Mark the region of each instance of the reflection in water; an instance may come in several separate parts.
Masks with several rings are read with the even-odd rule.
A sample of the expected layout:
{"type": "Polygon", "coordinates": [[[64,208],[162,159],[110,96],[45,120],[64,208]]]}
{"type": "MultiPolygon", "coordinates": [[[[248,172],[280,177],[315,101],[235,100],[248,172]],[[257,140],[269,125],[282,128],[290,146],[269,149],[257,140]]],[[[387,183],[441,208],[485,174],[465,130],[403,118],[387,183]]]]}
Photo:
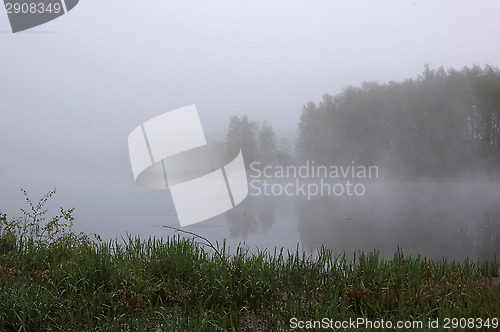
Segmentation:
{"type": "Polygon", "coordinates": [[[249,233],[268,233],[275,220],[275,213],[277,202],[277,198],[273,197],[260,197],[248,196],[238,207],[227,212],[227,220],[230,236],[234,238],[238,237],[244,239],[248,238],[249,233]]]}
{"type": "MultiPolygon", "coordinates": [[[[361,197],[315,197],[310,200],[302,197],[284,197],[249,196],[241,205],[227,213],[227,222],[231,238],[245,239],[252,237],[257,237],[263,234],[278,238],[290,233],[290,228],[298,233],[301,245],[311,253],[322,244],[339,252],[344,250],[351,255],[359,250],[369,251],[378,248],[383,257],[390,258],[399,245],[408,254],[462,260],[466,258],[492,260],[496,254],[500,254],[500,187],[494,183],[423,182],[389,183],[372,182],[366,184],[366,194],[361,197]]],[[[288,249],[294,250],[296,243],[290,245],[288,249]]]]}

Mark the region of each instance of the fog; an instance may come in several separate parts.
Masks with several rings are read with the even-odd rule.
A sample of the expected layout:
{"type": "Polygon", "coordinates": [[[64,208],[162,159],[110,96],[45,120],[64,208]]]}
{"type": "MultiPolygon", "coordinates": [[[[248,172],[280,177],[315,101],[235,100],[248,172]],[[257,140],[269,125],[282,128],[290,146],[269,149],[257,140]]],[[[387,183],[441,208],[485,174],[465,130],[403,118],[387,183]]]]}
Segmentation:
{"type": "MultiPolygon", "coordinates": [[[[446,69],[500,64],[500,45],[498,41],[500,3],[494,0],[475,3],[466,1],[358,1],[216,2],[100,1],[86,0],[59,19],[24,32],[12,34],[5,11],[0,10],[0,209],[9,216],[18,216],[26,204],[19,188],[25,188],[34,202],[53,187],[58,190],[47,206],[55,213],[59,206],[75,207],[75,230],[101,234],[106,240],[126,235],[165,236],[173,233],[158,226],[179,224],[169,191],[148,191],[135,186],[128,153],[127,137],[134,128],[157,115],[191,104],[196,104],[208,142],[225,141],[232,115],[271,125],[278,138],[287,138],[292,156],[300,142],[299,122],[310,101],[320,107],[324,93],[335,96],[350,86],[361,86],[363,82],[401,82],[422,74],[426,64],[437,70],[441,65],[446,69]]],[[[325,148],[344,140],[350,144],[320,155],[330,157],[342,151],[343,160],[324,159],[325,164],[350,164],[351,160],[368,165],[375,164],[381,167],[380,179],[370,180],[364,197],[316,197],[312,199],[252,196],[234,210],[189,228],[220,242],[225,238],[233,244],[243,241],[254,247],[296,247],[297,242],[309,251],[322,244],[340,250],[379,249],[387,256],[399,245],[405,245],[411,253],[458,258],[472,257],[488,259],[499,252],[498,159],[482,159],[473,165],[464,161],[452,174],[432,173],[437,169],[448,169],[460,149],[418,150],[421,144],[401,144],[374,156],[355,147],[366,145],[361,133],[341,136],[336,132],[325,141],[325,148]],[[425,169],[433,174],[421,183],[417,169],[425,169]],[[438,163],[432,158],[442,155],[442,151],[450,151],[450,158],[438,163]],[[424,168],[419,168],[416,159],[425,161],[424,168]],[[420,158],[410,159],[401,150],[420,158]]],[[[441,130],[440,143],[463,143],[441,130]]],[[[430,113],[421,123],[434,122],[435,114],[430,113]]],[[[478,160],[476,156],[461,155],[460,160],[478,160]]],[[[418,131],[420,138],[430,137],[425,131],[418,131]]],[[[324,133],[315,129],[316,139],[324,133]]],[[[371,142],[377,147],[385,140],[371,142]]]]}
{"type": "Polygon", "coordinates": [[[377,181],[366,183],[366,194],[360,197],[334,196],[301,197],[273,196],[251,196],[239,207],[228,213],[227,222],[231,235],[255,249],[262,248],[257,239],[261,237],[267,238],[270,234],[288,250],[295,250],[294,241],[301,244],[300,248],[312,253],[321,245],[331,248],[338,254],[344,251],[351,256],[360,250],[367,251],[377,248],[382,256],[390,259],[399,246],[408,254],[425,256],[436,259],[444,257],[461,261],[467,258],[474,259],[493,260],[499,249],[500,234],[498,198],[500,194],[498,183],[449,181],[438,183],[427,181],[416,182],[412,181],[388,182],[377,181]]]}

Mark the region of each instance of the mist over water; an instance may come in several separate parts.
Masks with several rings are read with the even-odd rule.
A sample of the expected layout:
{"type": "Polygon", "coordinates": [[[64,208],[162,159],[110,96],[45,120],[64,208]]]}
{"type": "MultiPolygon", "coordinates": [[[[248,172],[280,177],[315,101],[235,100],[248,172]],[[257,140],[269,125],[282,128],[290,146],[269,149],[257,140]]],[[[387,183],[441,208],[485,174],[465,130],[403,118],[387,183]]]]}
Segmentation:
{"type": "MultiPolygon", "coordinates": [[[[378,249],[384,257],[390,258],[399,245],[409,254],[452,259],[493,259],[500,251],[500,81],[498,37],[498,1],[467,2],[363,1],[344,3],[332,1],[298,2],[165,2],[110,2],[78,6],[72,13],[28,33],[15,35],[1,33],[3,69],[0,91],[0,210],[13,218],[27,205],[18,189],[25,188],[34,202],[55,187],[58,193],[48,202],[49,216],[56,214],[60,206],[75,209],[74,231],[99,234],[106,240],[132,235],[163,237],[177,234],[162,225],[180,226],[169,190],[149,191],[136,187],[130,165],[126,138],[135,127],[161,114],[194,103],[212,150],[226,164],[241,150],[247,165],[256,159],[263,166],[301,165],[312,159],[319,165],[374,165],[380,167],[380,177],[360,181],[367,187],[363,195],[320,195],[249,195],[241,205],[221,215],[185,229],[233,247],[243,242],[252,250],[282,248],[295,251],[298,246],[312,253],[321,245],[352,255],[355,251],[378,249]],[[496,180],[475,180],[481,176],[496,180]]],[[[0,14],[0,30],[9,31],[8,17],[0,14]]]]}
{"type": "MultiPolygon", "coordinates": [[[[437,181],[378,182],[374,181],[366,184],[367,192],[363,197],[314,197],[309,200],[303,197],[249,197],[238,207],[227,213],[226,224],[221,226],[229,231],[228,244],[233,245],[245,241],[252,249],[265,247],[271,252],[274,245],[280,245],[293,251],[297,248],[297,243],[307,251],[313,253],[321,244],[338,252],[344,251],[350,255],[360,250],[367,251],[378,249],[383,257],[391,258],[398,245],[408,254],[425,256],[438,259],[442,258],[462,260],[468,257],[472,259],[492,260],[500,251],[500,206],[497,201],[500,196],[500,185],[495,182],[437,181]]],[[[217,238],[217,234],[222,234],[221,229],[202,225],[188,228],[210,238],[217,238]]]]}
{"type": "Polygon", "coordinates": [[[493,260],[500,250],[500,187],[498,179],[500,160],[500,124],[498,113],[500,106],[500,72],[496,67],[475,67],[459,70],[431,69],[427,66],[421,76],[401,82],[378,83],[366,82],[359,87],[349,87],[334,96],[324,95],[319,103],[309,102],[304,107],[300,118],[294,156],[277,146],[273,130],[268,125],[255,122],[246,117],[232,117],[226,140],[226,152],[240,147],[247,158],[250,195],[242,205],[227,213],[227,223],[232,242],[245,240],[247,244],[271,249],[276,246],[294,250],[298,244],[310,252],[323,245],[339,253],[343,251],[351,255],[359,251],[379,250],[383,257],[390,258],[399,247],[409,254],[432,258],[493,260]]]}
{"type": "MultiPolygon", "coordinates": [[[[244,244],[251,251],[266,250],[272,253],[275,248],[294,251],[298,248],[312,254],[322,245],[339,253],[344,251],[351,257],[360,250],[367,251],[378,249],[383,257],[390,259],[399,246],[408,254],[425,256],[437,259],[443,258],[460,260],[469,259],[492,260],[500,254],[500,182],[487,180],[393,181],[377,179],[363,182],[367,190],[363,196],[327,196],[303,197],[249,195],[242,203],[226,213],[183,229],[194,232],[220,244],[225,240],[228,247],[235,249],[238,244],[244,244]]],[[[146,191],[124,183],[119,192],[103,187],[99,194],[110,199],[104,199],[97,203],[92,198],[96,193],[85,188],[78,188],[78,195],[65,195],[64,191],[59,192],[48,202],[49,216],[61,206],[68,208],[75,206],[75,231],[96,232],[105,240],[124,237],[128,235],[145,237],[189,236],[163,227],[163,225],[179,227],[175,209],[167,191],[146,191]]],[[[13,193],[8,216],[19,215],[15,208],[24,207],[21,193],[13,193]]],[[[32,192],[33,201],[37,199],[36,192],[32,192]]]]}

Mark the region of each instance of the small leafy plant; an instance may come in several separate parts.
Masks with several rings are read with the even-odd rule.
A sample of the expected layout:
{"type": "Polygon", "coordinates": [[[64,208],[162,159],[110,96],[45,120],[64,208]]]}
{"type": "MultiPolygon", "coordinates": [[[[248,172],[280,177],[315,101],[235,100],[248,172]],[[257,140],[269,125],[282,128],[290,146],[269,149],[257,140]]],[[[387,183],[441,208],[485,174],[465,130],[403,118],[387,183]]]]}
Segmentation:
{"type": "Polygon", "coordinates": [[[56,189],[49,191],[35,204],[29,197],[27,191],[21,188],[21,190],[29,207],[28,209],[21,209],[22,215],[11,219],[7,219],[7,215],[0,212],[0,253],[6,253],[19,250],[23,248],[35,246],[36,247],[72,246],[76,244],[91,243],[90,237],[84,233],[74,234],[72,230],[74,218],[73,216],[74,208],[69,209],[65,209],[61,207],[59,213],[52,217],[48,217],[48,209],[44,208],[47,202],[56,192],[56,189]]]}

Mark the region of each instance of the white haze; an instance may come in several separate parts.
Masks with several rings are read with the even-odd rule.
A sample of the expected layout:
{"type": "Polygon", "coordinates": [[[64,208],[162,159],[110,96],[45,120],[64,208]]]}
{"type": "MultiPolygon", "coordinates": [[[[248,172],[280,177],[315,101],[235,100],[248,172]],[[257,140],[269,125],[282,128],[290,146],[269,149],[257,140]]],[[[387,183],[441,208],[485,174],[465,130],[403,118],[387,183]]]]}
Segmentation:
{"type": "Polygon", "coordinates": [[[52,188],[59,189],[50,206],[76,207],[76,227],[81,230],[119,236],[126,232],[141,233],[146,225],[164,223],[177,224],[169,193],[141,190],[134,185],[128,157],[127,136],[136,126],[161,113],[190,104],[196,104],[209,141],[224,139],[230,115],[248,115],[252,120],[269,122],[279,135],[294,139],[302,107],[308,100],[319,101],[323,93],[337,94],[345,86],[373,80],[384,82],[414,77],[422,71],[425,65],[460,68],[475,65],[500,65],[499,21],[500,1],[164,1],[82,0],[71,12],[56,20],[22,33],[12,34],[5,11],[0,11],[0,209],[12,216],[25,204],[18,188],[26,188],[34,200],[52,188]]]}

